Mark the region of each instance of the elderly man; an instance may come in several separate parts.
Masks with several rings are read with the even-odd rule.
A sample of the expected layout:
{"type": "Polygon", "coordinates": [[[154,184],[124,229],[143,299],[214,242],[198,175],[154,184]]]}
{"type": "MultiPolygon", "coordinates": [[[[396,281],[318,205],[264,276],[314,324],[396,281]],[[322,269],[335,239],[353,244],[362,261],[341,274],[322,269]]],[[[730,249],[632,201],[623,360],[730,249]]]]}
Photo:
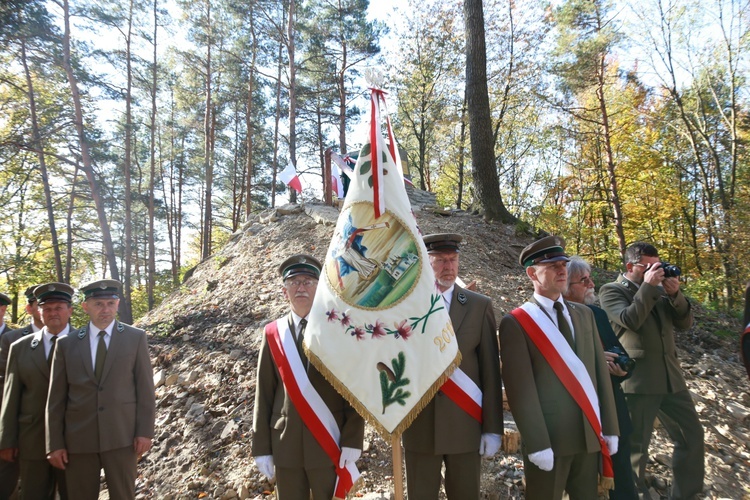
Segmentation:
{"type": "Polygon", "coordinates": [[[441,390],[422,411],[403,435],[409,500],[438,498],[441,480],[441,468],[445,463],[445,489],[448,499],[480,498],[481,457],[493,457],[500,448],[503,429],[501,381],[495,317],[491,300],[486,296],[466,290],[455,283],[458,276],[460,234],[432,234],[423,237],[436,279],[436,284],[448,310],[462,357],[460,369],[482,393],[482,422],[478,421],[441,390]]]}
{"type": "Polygon", "coordinates": [[[615,282],[604,285],[600,290],[601,307],[606,311],[615,332],[626,350],[639,364],[632,377],[622,383],[634,428],[630,441],[632,447],[631,462],[640,494],[649,495],[645,477],[649,446],[655,422],[657,416],[674,443],[672,466],[674,479],[670,498],[677,499],[693,498],[702,493],[704,473],[704,452],[703,429],[684,380],[676,353],[673,329],[688,329],[693,321],[690,304],[681,293],[679,279],[675,276],[666,276],[656,248],[648,243],[638,242],[627,247],[625,255],[625,271],[615,282]]]}
{"type": "Polygon", "coordinates": [[[620,436],[617,453],[612,455],[613,468],[615,481],[614,488],[609,494],[610,500],[630,500],[638,498],[630,461],[630,452],[629,437],[632,430],[632,425],[623,391],[620,383],[631,375],[635,362],[629,358],[612,329],[605,311],[593,304],[597,298],[594,290],[595,285],[591,275],[591,266],[579,256],[573,256],[567,264],[568,276],[568,287],[564,297],[566,301],[586,304],[594,314],[600,339],[603,346],[612,385],[616,406],[620,436]]]}
{"type": "Polygon", "coordinates": [[[329,500],[333,498],[338,475],[361,455],[364,432],[364,420],[351,406],[308,361],[302,348],[304,332],[315,294],[322,266],[320,262],[310,255],[298,254],[288,258],[278,268],[283,285],[282,292],[290,307],[290,314],[265,326],[258,362],[253,428],[252,452],[259,470],[270,479],[276,478],[276,493],[279,500],[309,500],[311,493],[314,500],[329,500]],[[340,432],[340,455],[335,463],[323,447],[322,429],[312,425],[315,418],[337,427],[340,432]],[[288,389],[309,384],[326,408],[319,408],[315,416],[304,412],[304,396],[288,389]],[[278,366],[302,366],[301,370],[280,370],[278,366]]]}
{"type": "Polygon", "coordinates": [[[607,368],[593,313],[585,306],[564,301],[562,296],[567,286],[567,256],[564,251],[564,239],[549,235],[524,248],[519,259],[533,285],[534,293],[530,301],[503,318],[499,330],[503,375],[507,398],[522,438],[527,499],[561,499],[565,490],[571,498],[592,499],[597,497],[597,480],[601,456],[617,453],[618,431],[616,410],[607,368]]]}
{"type": "Polygon", "coordinates": [[[138,458],[150,449],[154,434],[155,402],[154,384],[146,332],[115,320],[122,284],[115,280],[99,280],[80,287],[84,297],[82,308],[90,319],[88,324],[59,341],[52,364],[52,376],[46,413],[48,459],[53,466],[65,470],[69,497],[84,500],[96,500],[99,496],[100,470],[104,469],[109,495],[113,499],[134,499],[138,458]]]}
{"type": "Polygon", "coordinates": [[[50,366],[57,342],[68,335],[72,307],[71,302],[74,292],[73,288],[63,283],[50,283],[34,288],[39,309],[44,325],[42,330],[31,335],[27,335],[12,344],[8,361],[3,404],[0,416],[0,458],[9,461],[18,460],[20,464],[20,486],[19,499],[40,500],[54,498],[57,488],[62,499],[67,498],[64,472],[51,466],[46,458],[44,417],[50,378],[50,366]]]}

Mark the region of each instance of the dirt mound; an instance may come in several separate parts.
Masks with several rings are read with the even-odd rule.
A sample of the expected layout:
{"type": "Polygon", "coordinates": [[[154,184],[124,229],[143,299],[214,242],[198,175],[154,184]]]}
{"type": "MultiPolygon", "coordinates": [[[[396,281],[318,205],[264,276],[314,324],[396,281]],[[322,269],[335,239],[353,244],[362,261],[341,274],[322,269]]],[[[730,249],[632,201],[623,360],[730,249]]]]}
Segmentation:
{"type": "MultiPolygon", "coordinates": [[[[159,307],[138,322],[149,331],[157,385],[157,417],[154,447],[141,463],[138,489],[140,498],[178,499],[185,498],[260,498],[273,489],[255,468],[250,452],[256,365],[262,325],[287,312],[275,267],[289,254],[303,252],[324,257],[339,213],[334,209],[317,205],[289,206],[264,212],[247,223],[221,250],[195,268],[191,277],[159,307]]],[[[735,321],[697,309],[695,328],[678,336],[682,364],[707,434],[706,497],[745,498],[750,492],[747,479],[750,475],[750,386],[737,358],[736,336],[719,336],[715,332],[737,332],[740,326],[735,321]]],[[[533,291],[517,263],[518,252],[534,238],[516,235],[514,226],[485,222],[481,217],[460,213],[444,216],[425,211],[416,213],[421,233],[456,232],[465,237],[461,255],[461,278],[467,283],[476,281],[478,291],[492,297],[498,318],[523,302],[533,291]]],[[[358,463],[364,476],[359,495],[378,499],[392,488],[390,446],[368,427],[364,454],[358,463]]],[[[483,496],[493,499],[522,497],[523,465],[519,454],[501,455],[483,462],[483,496]]],[[[672,451],[662,430],[655,437],[652,470],[655,492],[666,491],[670,475],[667,464],[672,451]]]]}

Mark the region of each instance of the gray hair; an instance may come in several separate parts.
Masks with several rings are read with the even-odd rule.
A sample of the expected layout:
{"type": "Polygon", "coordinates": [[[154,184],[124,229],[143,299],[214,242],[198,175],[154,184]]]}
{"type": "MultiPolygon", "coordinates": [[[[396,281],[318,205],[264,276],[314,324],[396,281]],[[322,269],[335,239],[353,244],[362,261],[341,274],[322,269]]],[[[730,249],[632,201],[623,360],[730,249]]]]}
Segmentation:
{"type": "Polygon", "coordinates": [[[571,278],[579,276],[591,272],[591,267],[584,259],[579,256],[571,256],[569,261],[567,264],[568,277],[567,282],[569,286],[571,278]]]}

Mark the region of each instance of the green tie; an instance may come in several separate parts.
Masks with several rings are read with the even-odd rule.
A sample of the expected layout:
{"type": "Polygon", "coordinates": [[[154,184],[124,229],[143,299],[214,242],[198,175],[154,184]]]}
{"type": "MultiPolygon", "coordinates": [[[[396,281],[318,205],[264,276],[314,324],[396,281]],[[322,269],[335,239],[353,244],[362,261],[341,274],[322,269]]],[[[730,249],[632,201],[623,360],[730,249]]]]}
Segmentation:
{"type": "Polygon", "coordinates": [[[573,335],[568,322],[563,313],[563,305],[559,302],[555,302],[553,306],[557,313],[558,328],[572,348],[575,349],[575,344],[573,335]]]}
{"type": "Polygon", "coordinates": [[[98,335],[99,339],[98,344],[95,361],[95,376],[98,382],[100,380],[103,370],[107,353],[107,349],[104,337],[107,333],[104,331],[100,331],[98,335]]]}

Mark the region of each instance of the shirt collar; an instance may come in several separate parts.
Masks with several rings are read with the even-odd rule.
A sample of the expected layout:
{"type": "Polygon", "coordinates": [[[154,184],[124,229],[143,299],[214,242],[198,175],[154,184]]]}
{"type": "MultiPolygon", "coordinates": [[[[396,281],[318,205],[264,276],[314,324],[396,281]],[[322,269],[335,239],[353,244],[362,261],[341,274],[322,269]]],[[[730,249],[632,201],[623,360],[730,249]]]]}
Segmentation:
{"type": "MultiPolygon", "coordinates": [[[[53,336],[52,334],[48,332],[46,325],[45,327],[44,327],[40,330],[42,333],[43,337],[48,343],[53,336]]],[[[59,339],[68,335],[70,330],[70,325],[68,324],[63,330],[56,335],[53,335],[59,339]]]]}
{"type": "Polygon", "coordinates": [[[534,297],[537,302],[549,311],[554,311],[554,303],[559,302],[563,305],[564,311],[566,308],[561,294],[556,301],[544,296],[534,293],[534,297]]]}
{"type": "Polygon", "coordinates": [[[103,330],[98,329],[94,324],[90,322],[89,325],[89,331],[92,336],[95,337],[99,334],[100,331],[104,331],[106,332],[106,336],[111,336],[114,327],[115,321],[114,319],[107,327],[103,330]]]}

